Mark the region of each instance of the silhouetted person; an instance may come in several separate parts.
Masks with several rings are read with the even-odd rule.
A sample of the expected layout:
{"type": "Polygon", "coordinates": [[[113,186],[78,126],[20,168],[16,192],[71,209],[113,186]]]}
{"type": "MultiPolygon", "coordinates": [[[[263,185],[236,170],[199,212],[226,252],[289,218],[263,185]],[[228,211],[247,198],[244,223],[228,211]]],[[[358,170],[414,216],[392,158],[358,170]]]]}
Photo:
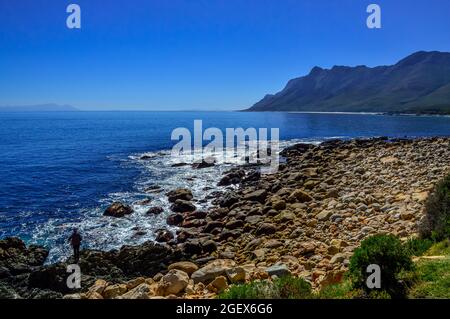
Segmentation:
{"type": "Polygon", "coordinates": [[[71,235],[68,239],[70,242],[73,249],[74,255],[75,263],[78,263],[79,259],[80,243],[81,245],[82,238],[80,234],[78,233],[77,229],[74,229],[72,234],[71,235]]]}

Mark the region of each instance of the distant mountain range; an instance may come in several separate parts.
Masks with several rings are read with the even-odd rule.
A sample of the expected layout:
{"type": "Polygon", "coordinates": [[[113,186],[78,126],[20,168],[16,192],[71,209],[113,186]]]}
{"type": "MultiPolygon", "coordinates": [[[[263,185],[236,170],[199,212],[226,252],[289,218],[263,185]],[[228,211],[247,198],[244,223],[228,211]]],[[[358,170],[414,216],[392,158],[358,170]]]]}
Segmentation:
{"type": "Polygon", "coordinates": [[[290,80],[283,90],[273,95],[268,95],[245,111],[307,111],[330,112],[368,112],[403,113],[450,114],[450,53],[433,51],[434,52],[425,52],[421,51],[411,55],[391,66],[380,66],[372,68],[365,66],[348,67],[344,66],[335,66],[330,69],[323,69],[315,66],[308,75],[290,80]]]}
{"type": "Polygon", "coordinates": [[[0,112],[52,112],[59,111],[57,112],[79,111],[78,109],[74,107],[69,105],[47,104],[42,104],[38,105],[18,106],[0,106],[0,112]]]}

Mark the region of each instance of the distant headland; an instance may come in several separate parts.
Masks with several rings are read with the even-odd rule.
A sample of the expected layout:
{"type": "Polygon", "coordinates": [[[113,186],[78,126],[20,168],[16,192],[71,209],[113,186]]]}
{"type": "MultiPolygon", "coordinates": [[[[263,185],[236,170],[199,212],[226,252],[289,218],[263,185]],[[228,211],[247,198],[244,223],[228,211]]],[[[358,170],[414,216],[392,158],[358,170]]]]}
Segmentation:
{"type": "Polygon", "coordinates": [[[450,53],[435,51],[431,52],[419,51],[403,59],[394,65],[373,67],[361,66],[352,67],[344,66],[335,66],[330,69],[323,69],[315,66],[308,75],[290,80],[283,90],[273,95],[267,95],[261,100],[245,111],[307,111],[330,112],[375,112],[393,114],[450,114],[450,53]]]}
{"type": "Polygon", "coordinates": [[[47,104],[40,104],[36,105],[32,105],[12,106],[0,106],[0,112],[70,112],[79,111],[78,109],[70,105],[47,104]]]}

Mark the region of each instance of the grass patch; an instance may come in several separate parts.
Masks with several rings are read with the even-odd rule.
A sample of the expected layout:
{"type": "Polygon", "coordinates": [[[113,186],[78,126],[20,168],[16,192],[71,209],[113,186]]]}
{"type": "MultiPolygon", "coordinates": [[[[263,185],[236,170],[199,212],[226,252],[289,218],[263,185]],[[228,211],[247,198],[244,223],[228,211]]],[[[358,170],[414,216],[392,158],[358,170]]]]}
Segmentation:
{"type": "Polygon", "coordinates": [[[449,241],[448,239],[441,242],[435,244],[431,246],[427,252],[426,251],[425,255],[430,256],[441,256],[445,255],[446,256],[450,256],[450,239],[449,241]]]}
{"type": "Polygon", "coordinates": [[[422,260],[417,263],[416,278],[416,284],[409,290],[409,298],[450,298],[450,257],[447,256],[447,258],[442,260],[422,260]]]}

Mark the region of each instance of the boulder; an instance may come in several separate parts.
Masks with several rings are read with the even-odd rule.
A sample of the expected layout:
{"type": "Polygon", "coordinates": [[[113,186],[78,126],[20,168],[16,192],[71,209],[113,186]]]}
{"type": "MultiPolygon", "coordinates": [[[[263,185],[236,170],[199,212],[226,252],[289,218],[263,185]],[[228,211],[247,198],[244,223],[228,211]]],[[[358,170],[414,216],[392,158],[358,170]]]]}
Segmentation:
{"type": "Polygon", "coordinates": [[[316,215],[317,220],[321,221],[325,221],[329,219],[333,213],[332,211],[327,210],[323,210],[323,211],[316,215]]]}
{"type": "Polygon", "coordinates": [[[124,284],[115,284],[113,285],[107,286],[104,290],[102,296],[106,299],[113,299],[122,295],[126,293],[127,291],[127,286],[124,284]]]}
{"type": "Polygon", "coordinates": [[[125,283],[127,286],[127,290],[129,291],[146,282],[146,279],[143,277],[139,277],[132,279],[128,281],[125,283]]]}
{"type": "Polygon", "coordinates": [[[276,227],[274,224],[270,223],[263,223],[259,225],[259,226],[256,230],[255,234],[258,235],[267,235],[274,234],[276,231],[276,227]]]}
{"type": "Polygon", "coordinates": [[[133,209],[129,206],[119,202],[114,202],[104,211],[103,215],[106,216],[114,217],[118,218],[123,217],[127,215],[129,215],[133,213],[133,209]]]}
{"type": "Polygon", "coordinates": [[[153,290],[151,286],[147,283],[143,283],[130,290],[126,293],[120,296],[119,299],[150,299],[150,298],[153,294],[153,290]]]}
{"type": "Polygon", "coordinates": [[[228,269],[226,270],[226,274],[228,278],[231,283],[241,283],[245,282],[246,278],[246,272],[244,268],[242,267],[234,267],[230,269],[228,269]]]}
{"type": "Polygon", "coordinates": [[[293,191],[289,197],[288,196],[288,201],[291,202],[295,202],[302,203],[309,202],[313,200],[312,196],[311,196],[306,192],[302,190],[298,189],[294,191],[293,191]]]}
{"type": "Polygon", "coordinates": [[[243,199],[246,200],[250,201],[254,201],[262,203],[264,203],[265,200],[267,196],[267,194],[266,190],[262,189],[251,192],[251,193],[244,195],[243,199]]]}
{"type": "Polygon", "coordinates": [[[217,276],[208,286],[208,288],[213,291],[219,293],[223,291],[228,288],[228,284],[227,279],[225,276],[217,276]]]}
{"type": "Polygon", "coordinates": [[[174,203],[176,200],[181,199],[179,200],[191,201],[193,198],[192,192],[188,189],[181,188],[170,191],[166,194],[168,197],[169,202],[174,203]]]}
{"type": "Polygon", "coordinates": [[[239,198],[237,194],[233,192],[227,192],[221,199],[219,202],[220,207],[231,207],[231,206],[239,201],[239,198]]]}
{"type": "Polygon", "coordinates": [[[176,295],[183,291],[187,287],[189,282],[189,278],[188,274],[180,270],[176,269],[171,269],[167,274],[162,277],[161,281],[160,281],[156,290],[156,294],[161,296],[176,295]]]}
{"type": "Polygon", "coordinates": [[[178,213],[174,213],[176,214],[170,214],[166,219],[167,224],[170,226],[177,226],[183,223],[184,219],[183,215],[178,213]]]}
{"type": "Polygon", "coordinates": [[[164,211],[165,210],[161,207],[152,207],[147,210],[146,215],[158,215],[164,211]]]}
{"type": "Polygon", "coordinates": [[[330,263],[331,264],[343,263],[346,258],[346,255],[341,253],[338,253],[336,254],[331,258],[330,263]]]}
{"type": "Polygon", "coordinates": [[[105,280],[101,279],[99,279],[95,281],[94,285],[89,288],[88,293],[97,293],[101,295],[102,295],[108,284],[105,280]]]}
{"type": "Polygon", "coordinates": [[[207,240],[203,242],[202,243],[202,251],[205,253],[211,253],[217,250],[217,243],[212,240],[207,240]]]}
{"type": "Polygon", "coordinates": [[[233,260],[225,259],[218,259],[208,263],[207,265],[199,269],[193,273],[191,277],[194,281],[195,284],[200,282],[205,283],[209,283],[217,277],[222,275],[226,275],[226,271],[235,267],[235,263],[233,260]]]}
{"type": "Polygon", "coordinates": [[[245,224],[244,221],[240,220],[232,220],[225,224],[225,228],[232,230],[235,229],[244,227],[245,224]]]}
{"type": "Polygon", "coordinates": [[[164,229],[159,229],[161,230],[157,230],[156,235],[156,241],[159,242],[168,242],[175,238],[172,232],[168,230],[164,229]]]}
{"type": "Polygon", "coordinates": [[[177,262],[170,265],[169,264],[168,270],[170,270],[175,269],[180,270],[188,274],[189,276],[197,270],[198,270],[198,266],[194,263],[187,261],[180,261],[182,262],[177,262]]]}
{"type": "Polygon", "coordinates": [[[275,210],[280,211],[284,210],[286,207],[286,202],[283,200],[277,200],[273,202],[272,201],[272,206],[275,210]]]}
{"type": "Polygon", "coordinates": [[[196,210],[196,206],[191,203],[190,201],[179,199],[177,199],[170,207],[173,212],[183,213],[186,212],[191,212],[196,210]]]}
{"type": "Polygon", "coordinates": [[[292,275],[288,268],[285,264],[281,264],[279,265],[274,265],[270,267],[267,267],[265,271],[270,275],[268,276],[275,276],[280,277],[292,275]]]}

